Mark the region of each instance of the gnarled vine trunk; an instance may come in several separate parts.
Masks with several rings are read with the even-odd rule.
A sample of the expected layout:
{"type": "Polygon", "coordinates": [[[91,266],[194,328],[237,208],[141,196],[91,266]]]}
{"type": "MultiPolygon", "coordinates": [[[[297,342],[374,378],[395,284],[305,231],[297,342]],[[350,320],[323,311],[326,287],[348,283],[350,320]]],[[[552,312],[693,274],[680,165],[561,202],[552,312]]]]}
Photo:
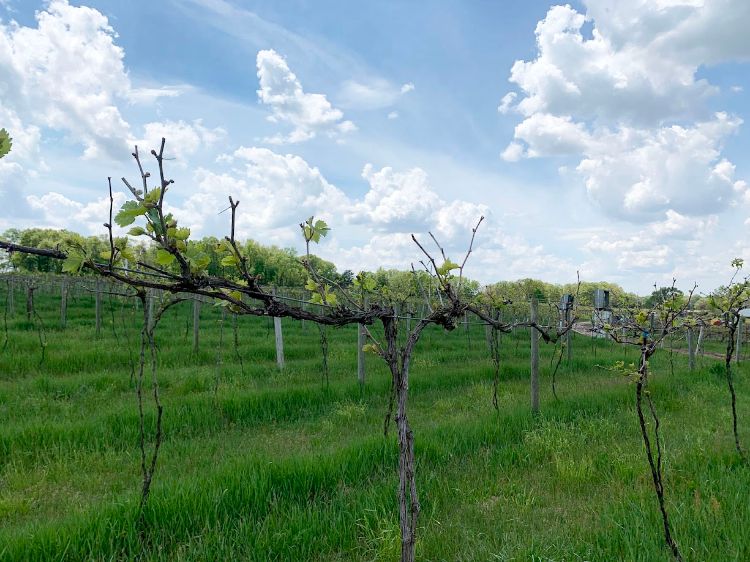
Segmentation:
{"type": "Polygon", "coordinates": [[[671,527],[665,503],[663,480],[661,444],[659,430],[660,423],[653,402],[649,393],[645,388],[648,381],[648,361],[654,350],[653,344],[645,343],[641,349],[641,355],[636,386],[636,405],[641,433],[645,448],[662,518],[665,540],[677,562],[682,562],[682,557],[677,544],[672,535],[671,527]],[[654,423],[654,439],[656,447],[656,457],[655,459],[643,409],[643,400],[645,394],[651,416],[654,423]]]}
{"type": "Polygon", "coordinates": [[[420,506],[416,483],[416,472],[413,434],[408,418],[409,376],[410,360],[414,348],[427,322],[421,321],[408,335],[404,348],[398,349],[397,343],[397,320],[383,319],[387,349],[385,355],[392,375],[396,401],[396,415],[395,419],[398,435],[399,459],[399,520],[401,536],[401,562],[414,562],[415,558],[418,519],[420,511],[420,506]]]}
{"type": "Polygon", "coordinates": [[[727,383],[731,398],[731,403],[733,423],[733,432],[736,450],[742,461],[746,460],[745,455],[740,443],[738,428],[738,421],[736,405],[736,394],[734,386],[731,364],[732,359],[735,349],[735,336],[739,326],[739,316],[734,314],[732,320],[728,322],[729,333],[727,343],[725,358],[725,372],[727,383]]]}

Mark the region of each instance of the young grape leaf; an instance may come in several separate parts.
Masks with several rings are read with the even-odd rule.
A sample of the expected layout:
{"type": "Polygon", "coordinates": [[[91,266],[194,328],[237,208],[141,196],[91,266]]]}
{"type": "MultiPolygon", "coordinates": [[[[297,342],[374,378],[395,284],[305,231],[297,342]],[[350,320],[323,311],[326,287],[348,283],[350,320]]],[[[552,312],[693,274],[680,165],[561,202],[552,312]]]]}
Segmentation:
{"type": "Polygon", "coordinates": [[[6,156],[9,152],[12,146],[12,140],[8,132],[4,128],[0,130],[0,158],[6,156]]]}
{"type": "Polygon", "coordinates": [[[156,253],[156,263],[163,266],[167,266],[171,264],[175,260],[175,256],[166,250],[164,249],[158,249],[156,253]]]}
{"type": "Polygon", "coordinates": [[[85,256],[81,254],[71,252],[64,261],[62,267],[62,272],[67,273],[78,273],[81,269],[85,260],[85,256]]]}
{"type": "Polygon", "coordinates": [[[459,265],[453,262],[447,258],[441,267],[437,268],[437,274],[445,276],[451,271],[460,267],[459,265]]]}
{"type": "Polygon", "coordinates": [[[228,256],[223,257],[220,262],[222,266],[236,266],[238,263],[236,256],[232,255],[228,255],[228,256]]]}
{"type": "Polygon", "coordinates": [[[114,219],[115,223],[122,227],[128,226],[134,222],[137,217],[146,213],[146,209],[137,202],[135,201],[126,201],[117,214],[114,219]]]}

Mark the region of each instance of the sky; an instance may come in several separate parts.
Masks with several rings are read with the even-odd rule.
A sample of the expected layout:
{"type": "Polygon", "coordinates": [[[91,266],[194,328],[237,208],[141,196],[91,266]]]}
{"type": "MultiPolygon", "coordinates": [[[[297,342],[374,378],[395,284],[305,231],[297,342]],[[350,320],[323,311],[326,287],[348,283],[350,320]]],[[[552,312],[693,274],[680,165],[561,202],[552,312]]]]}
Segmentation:
{"type": "Polygon", "coordinates": [[[462,260],[477,221],[484,215],[465,274],[484,283],[528,277],[554,282],[606,280],[643,294],[676,278],[679,286],[707,291],[729,280],[733,258],[750,259],[750,105],[750,2],[744,0],[583,0],[570,3],[436,0],[428,3],[384,1],[97,0],[75,1],[0,0],[0,123],[15,139],[11,154],[0,161],[0,230],[37,226],[73,229],[83,234],[103,234],[108,212],[107,176],[114,178],[118,206],[127,199],[120,177],[139,178],[131,153],[136,145],[153,171],[151,151],[166,136],[167,174],[176,181],[167,196],[168,209],[197,236],[228,234],[228,196],[239,199],[237,236],[303,250],[298,223],[314,214],[333,228],[316,252],[342,269],[408,268],[423,256],[409,236],[433,233],[453,261],[462,260]]]}

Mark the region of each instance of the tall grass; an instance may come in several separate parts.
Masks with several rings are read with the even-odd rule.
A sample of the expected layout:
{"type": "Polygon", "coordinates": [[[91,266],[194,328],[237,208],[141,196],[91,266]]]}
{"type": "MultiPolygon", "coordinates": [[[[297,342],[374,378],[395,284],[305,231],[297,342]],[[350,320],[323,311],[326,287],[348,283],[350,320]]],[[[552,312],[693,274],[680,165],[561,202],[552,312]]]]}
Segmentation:
{"type": "MultiPolygon", "coordinates": [[[[59,329],[59,297],[40,295],[35,299],[48,333],[43,363],[35,325],[19,313],[9,319],[9,344],[0,358],[0,560],[394,560],[399,552],[396,488],[397,449],[394,435],[382,436],[382,425],[390,384],[386,370],[376,357],[368,357],[365,392],[356,383],[356,329],[329,330],[330,387],[321,386],[321,355],[315,326],[283,321],[287,368],[282,374],[275,367],[273,329],[266,319],[239,318],[241,367],[226,331],[222,364],[217,366],[220,310],[203,307],[200,351],[192,353],[190,305],[179,305],[168,313],[157,334],[166,437],[146,514],[149,541],[142,543],[135,525],[139,495],[138,419],[129,362],[139,327],[131,305],[113,302],[99,338],[95,337],[93,297],[85,295],[70,299],[66,330],[59,329]],[[214,397],[217,368],[221,381],[214,397]]],[[[527,332],[503,336],[499,413],[492,408],[492,368],[481,325],[447,334],[431,328],[420,343],[413,363],[410,411],[416,439],[418,481],[423,506],[417,555],[424,560],[669,560],[634,412],[633,387],[604,368],[619,360],[636,361],[635,352],[604,341],[574,337],[574,360],[559,369],[556,401],[549,388],[551,346],[542,346],[542,414],[535,418],[529,414],[527,332]]],[[[677,539],[688,560],[750,560],[749,468],[739,463],[732,444],[730,411],[722,373],[707,357],[698,371],[688,372],[686,356],[675,353],[673,374],[667,348],[652,359],[652,394],[662,417],[667,499],[677,539]]],[[[750,420],[750,396],[745,365],[740,365],[737,379],[740,420],[750,420]]]]}

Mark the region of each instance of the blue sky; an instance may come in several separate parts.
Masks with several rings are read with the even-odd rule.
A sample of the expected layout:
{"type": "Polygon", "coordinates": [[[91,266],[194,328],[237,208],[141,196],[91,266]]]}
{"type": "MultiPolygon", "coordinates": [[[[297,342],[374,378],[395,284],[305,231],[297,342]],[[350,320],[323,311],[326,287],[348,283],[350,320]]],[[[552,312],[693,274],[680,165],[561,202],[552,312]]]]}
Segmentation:
{"type": "Polygon", "coordinates": [[[225,216],[218,216],[229,194],[241,200],[240,233],[263,242],[301,248],[296,223],[313,213],[326,218],[334,230],[319,252],[344,268],[408,267],[419,255],[408,236],[433,230],[453,255],[462,252],[479,215],[487,215],[468,274],[485,282],[530,276],[563,283],[581,278],[610,280],[641,293],[673,279],[708,290],[728,277],[733,257],[750,257],[747,118],[750,4],[743,0],[589,0],[558,6],[549,2],[432,2],[428,5],[406,2],[242,2],[229,0],[40,2],[0,0],[0,125],[10,129],[17,148],[0,165],[0,227],[53,226],[100,234],[105,211],[106,177],[134,176],[130,145],[149,146],[166,134],[176,186],[170,196],[174,212],[199,235],[225,233],[225,216]]]}

